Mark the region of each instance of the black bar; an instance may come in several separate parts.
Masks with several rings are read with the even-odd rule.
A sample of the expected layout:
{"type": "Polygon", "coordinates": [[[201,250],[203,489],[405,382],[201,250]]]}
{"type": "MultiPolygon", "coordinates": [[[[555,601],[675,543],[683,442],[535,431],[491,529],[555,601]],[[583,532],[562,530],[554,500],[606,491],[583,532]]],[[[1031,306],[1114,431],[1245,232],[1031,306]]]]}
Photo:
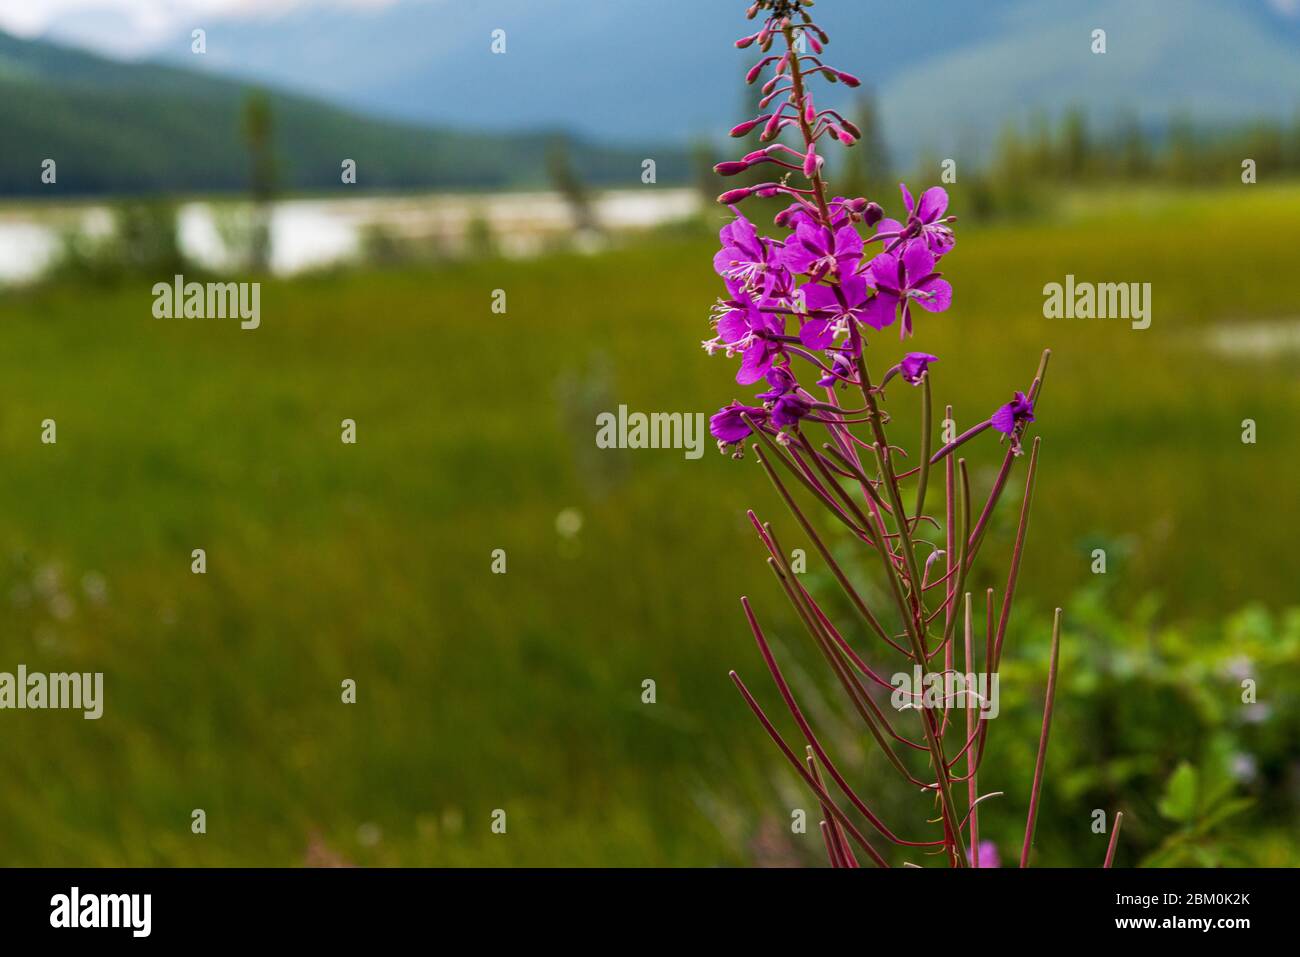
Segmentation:
{"type": "Polygon", "coordinates": [[[889,870],[384,870],[343,868],[314,870],[0,869],[0,930],[6,943],[29,939],[89,945],[114,942],[227,943],[282,941],[298,945],[370,942],[433,934],[449,944],[448,931],[481,935],[483,941],[531,937],[539,945],[562,937],[593,940],[597,928],[680,941],[712,929],[738,941],[772,942],[774,934],[800,930],[813,937],[830,932],[877,943],[934,940],[957,946],[975,936],[987,946],[1037,936],[1045,942],[1131,939],[1141,941],[1183,940],[1194,934],[1228,946],[1259,932],[1281,934],[1295,923],[1297,880],[1293,870],[889,870]],[[53,927],[51,921],[69,923],[74,886],[84,919],[118,916],[118,927],[53,927]],[[144,898],[103,900],[100,895],[147,895],[148,935],[144,937],[144,898]],[[1119,926],[1120,921],[1153,921],[1151,926],[1119,926]]]}

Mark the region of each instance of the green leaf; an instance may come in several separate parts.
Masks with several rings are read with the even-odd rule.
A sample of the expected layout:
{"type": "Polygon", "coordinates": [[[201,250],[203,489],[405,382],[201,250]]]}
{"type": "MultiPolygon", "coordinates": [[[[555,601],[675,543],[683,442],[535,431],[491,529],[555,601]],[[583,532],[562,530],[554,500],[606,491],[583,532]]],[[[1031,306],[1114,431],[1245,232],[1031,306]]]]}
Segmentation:
{"type": "Polygon", "coordinates": [[[1236,798],[1219,805],[1200,823],[1200,831],[1205,834],[1218,824],[1250,808],[1255,802],[1253,798],[1236,798]]]}
{"type": "Polygon", "coordinates": [[[1189,763],[1181,762],[1167,783],[1165,792],[1157,806],[1160,813],[1171,820],[1186,823],[1194,819],[1196,811],[1197,779],[1196,769],[1189,763]]]}

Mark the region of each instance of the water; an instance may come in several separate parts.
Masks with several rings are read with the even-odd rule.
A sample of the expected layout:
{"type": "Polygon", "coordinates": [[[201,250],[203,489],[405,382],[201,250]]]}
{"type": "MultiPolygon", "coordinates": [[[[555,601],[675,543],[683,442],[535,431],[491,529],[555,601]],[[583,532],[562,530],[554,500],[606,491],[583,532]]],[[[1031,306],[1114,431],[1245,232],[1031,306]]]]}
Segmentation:
{"type": "Polygon", "coordinates": [[[1207,331],[1206,341],[1211,349],[1222,356],[1234,359],[1261,360],[1300,354],[1300,318],[1242,321],[1216,325],[1207,331]]]}
{"type": "MultiPolygon", "coordinates": [[[[377,229],[390,238],[453,254],[463,250],[476,233],[489,234],[500,253],[514,257],[533,256],[554,245],[575,240],[572,211],[560,195],[547,192],[499,194],[386,196],[349,199],[290,199],[273,204],[270,221],[270,265],[275,274],[286,275],[358,260],[365,252],[367,236],[377,229]]],[[[0,209],[0,284],[14,284],[38,278],[58,257],[63,233],[73,231],[95,238],[110,235],[114,219],[109,205],[92,202],[84,204],[17,203],[0,209]]],[[[248,219],[247,205],[196,201],[181,204],[177,211],[177,239],[186,257],[217,272],[237,267],[230,239],[248,219]]],[[[639,189],[596,194],[591,202],[596,222],[612,233],[642,230],[690,217],[700,209],[701,200],[693,189],[639,189]]],[[[593,237],[577,237],[587,246],[596,241],[593,237]]]]}

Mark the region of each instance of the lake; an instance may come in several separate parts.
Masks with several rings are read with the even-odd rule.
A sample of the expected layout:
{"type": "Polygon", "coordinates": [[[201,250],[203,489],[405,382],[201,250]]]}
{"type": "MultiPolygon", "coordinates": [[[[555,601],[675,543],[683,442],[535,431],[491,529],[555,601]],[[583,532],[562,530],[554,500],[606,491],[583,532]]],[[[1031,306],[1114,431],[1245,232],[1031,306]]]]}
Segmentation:
{"type": "MultiPolygon", "coordinates": [[[[273,204],[270,218],[271,268],[277,274],[288,275],[360,259],[370,238],[379,234],[391,242],[416,244],[424,250],[460,253],[478,236],[490,236],[494,248],[507,257],[527,257],[576,239],[583,248],[602,244],[598,232],[575,236],[575,217],[566,199],[558,193],[538,191],[529,193],[368,196],[351,199],[290,198],[273,204]]],[[[108,202],[90,201],[83,203],[14,203],[0,207],[0,283],[13,284],[37,279],[58,257],[65,232],[105,238],[114,232],[114,218],[108,202]]],[[[591,213],[600,229],[615,233],[639,231],[688,218],[700,210],[702,199],[694,189],[645,188],[592,194],[591,213]]],[[[234,267],[237,262],[231,251],[231,230],[248,217],[249,206],[241,201],[181,201],[177,207],[177,237],[185,256],[217,272],[234,267]]]]}

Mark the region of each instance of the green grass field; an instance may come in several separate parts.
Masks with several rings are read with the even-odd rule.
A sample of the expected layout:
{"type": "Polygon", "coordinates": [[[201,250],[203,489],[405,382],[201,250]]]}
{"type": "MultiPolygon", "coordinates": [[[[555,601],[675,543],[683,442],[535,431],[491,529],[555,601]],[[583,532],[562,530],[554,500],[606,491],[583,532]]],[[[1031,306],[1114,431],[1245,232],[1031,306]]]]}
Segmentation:
{"type": "MultiPolygon", "coordinates": [[[[733,385],[734,363],[699,350],[717,285],[708,239],[667,238],[604,254],[267,281],[258,331],[223,322],[153,320],[149,278],[108,287],[64,283],[1,296],[0,501],[1,669],[104,671],[106,702],[99,722],[72,712],[0,712],[0,863],[11,865],[292,865],[331,857],[377,865],[710,865],[772,860],[816,850],[816,836],[788,838],[788,808],[803,799],[726,679],[735,666],[773,701],[737,601],[747,593],[785,646],[799,641],[742,513],[751,505],[794,542],[795,530],[754,462],[670,451],[595,449],[595,413],[610,410],[706,412],[753,393],[733,385]],[[577,535],[559,534],[556,515],[571,508],[582,517],[577,535]],[[207,575],[190,574],[191,549],[207,549],[207,575]],[[340,443],[341,419],[357,420],[357,444],[340,443]],[[44,418],[57,420],[57,445],[39,442],[44,418]],[[206,810],[207,834],[190,833],[193,808],[206,810]],[[357,681],[357,704],[339,701],[345,678],[357,681]],[[640,703],[644,679],[657,682],[657,704],[640,703]],[[507,315],[490,311],[495,288],[508,294],[507,315]],[[507,834],[490,831],[493,810],[507,811],[507,834]],[[507,551],[507,574],[490,573],[496,548],[507,551]]],[[[945,265],[957,295],[949,314],[922,318],[908,347],[889,330],[869,350],[879,371],[911,347],[935,353],[935,403],[953,403],[960,427],[979,421],[1029,382],[1044,345],[1054,353],[1036,425],[1044,445],[1020,606],[1029,619],[1091,585],[1091,549],[1108,548],[1107,599],[1121,612],[1156,594],[1162,620],[1216,622],[1250,601],[1276,610],[1295,603],[1295,485],[1300,384],[1294,355],[1226,361],[1203,344],[1215,324],[1300,318],[1300,191],[1245,187],[1213,194],[1113,197],[1051,222],[965,228],[945,265]],[[1080,280],[1152,282],[1153,325],[1042,318],[1042,286],[1070,273],[1080,280]],[[1242,444],[1242,419],[1257,420],[1258,443],[1242,444]]],[[[972,587],[1001,586],[1018,486],[1015,480],[972,587]]],[[[1091,859],[1083,804],[1043,811],[1047,835],[1081,819],[1079,845],[1042,849],[1045,861],[1091,859]]],[[[896,438],[913,443],[916,395],[900,384],[889,394],[896,438]]],[[[1001,452],[988,435],[969,450],[977,494],[986,489],[1001,452]]],[[[990,813],[990,833],[1014,834],[1023,794],[990,813]]],[[[1002,745],[1032,764],[1033,739],[1002,745]]],[[[1024,628],[1038,661],[1044,636],[1024,628]]]]}

